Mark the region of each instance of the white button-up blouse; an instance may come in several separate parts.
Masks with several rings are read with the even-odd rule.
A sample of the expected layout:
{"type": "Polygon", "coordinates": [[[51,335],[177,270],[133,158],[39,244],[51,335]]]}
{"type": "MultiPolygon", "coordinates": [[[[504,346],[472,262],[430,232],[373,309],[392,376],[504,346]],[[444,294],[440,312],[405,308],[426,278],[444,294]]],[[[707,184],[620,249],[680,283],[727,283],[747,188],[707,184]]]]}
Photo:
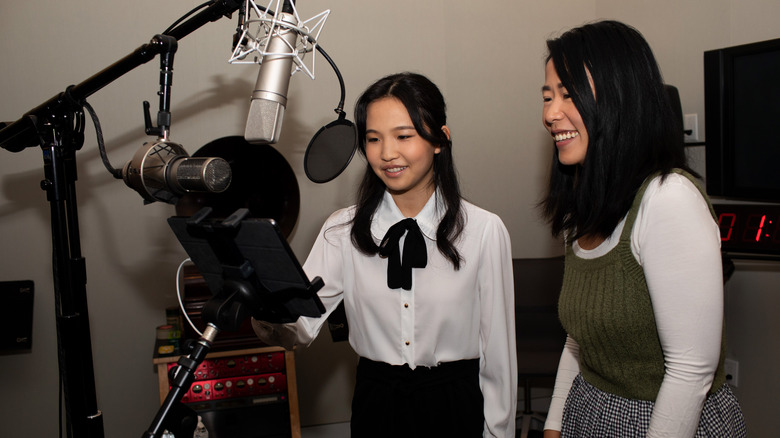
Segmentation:
{"type": "MultiPolygon", "coordinates": [[[[451,262],[436,247],[436,231],[443,213],[443,205],[435,193],[415,218],[425,238],[428,260],[426,268],[413,268],[412,290],[390,289],[387,285],[387,259],[363,254],[352,245],[349,221],[354,217],[355,206],[332,213],[322,228],[303,267],[309,277],[321,276],[325,284],[318,294],[327,310],[321,318],[301,317],[296,324],[298,343],[309,344],[316,337],[329,314],[344,300],[349,329],[349,342],[358,355],[388,364],[433,367],[441,363],[480,358],[480,383],[485,402],[485,436],[514,436],[517,374],[514,316],[514,294],[510,239],[504,224],[496,215],[462,200],[465,223],[464,230],[455,242],[463,260],[459,270],[455,270],[451,262]]],[[[372,218],[371,233],[378,244],[392,225],[405,218],[394,202],[388,192],[372,218]]]]}

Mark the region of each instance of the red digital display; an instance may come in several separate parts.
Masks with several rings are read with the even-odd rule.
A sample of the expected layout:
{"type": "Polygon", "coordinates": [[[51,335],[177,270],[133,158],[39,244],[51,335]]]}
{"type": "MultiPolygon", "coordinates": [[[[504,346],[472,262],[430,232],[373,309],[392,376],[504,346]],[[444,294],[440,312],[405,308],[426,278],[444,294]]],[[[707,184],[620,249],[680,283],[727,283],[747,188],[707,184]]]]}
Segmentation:
{"type": "Polygon", "coordinates": [[[722,251],[769,254],[780,254],[780,205],[740,204],[717,204],[713,206],[717,214],[721,237],[722,251]]]}

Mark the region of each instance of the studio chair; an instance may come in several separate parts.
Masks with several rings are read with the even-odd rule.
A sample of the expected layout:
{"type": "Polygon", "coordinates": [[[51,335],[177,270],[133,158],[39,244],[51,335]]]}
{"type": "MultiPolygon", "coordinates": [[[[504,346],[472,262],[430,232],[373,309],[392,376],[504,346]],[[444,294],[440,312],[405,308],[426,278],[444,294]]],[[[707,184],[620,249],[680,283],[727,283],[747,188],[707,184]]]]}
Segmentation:
{"type": "Polygon", "coordinates": [[[550,258],[513,259],[518,373],[518,380],[523,389],[523,407],[516,417],[516,422],[520,438],[542,436],[540,432],[533,432],[538,435],[530,434],[532,430],[542,431],[546,415],[532,410],[531,388],[536,387],[553,388],[558,364],[566,338],[566,334],[558,320],[557,305],[563,278],[563,256],[550,258]]]}

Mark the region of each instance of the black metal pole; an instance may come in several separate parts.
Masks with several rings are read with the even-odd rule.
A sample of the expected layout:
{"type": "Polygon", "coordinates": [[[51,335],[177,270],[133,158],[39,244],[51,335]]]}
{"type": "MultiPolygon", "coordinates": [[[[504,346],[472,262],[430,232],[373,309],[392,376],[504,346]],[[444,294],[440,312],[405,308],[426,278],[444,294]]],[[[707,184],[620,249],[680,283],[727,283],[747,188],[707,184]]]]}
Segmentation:
{"type": "Polygon", "coordinates": [[[171,380],[171,386],[166,398],[159,409],[148,430],[143,433],[142,438],[159,438],[166,429],[174,433],[174,436],[191,436],[196,425],[191,419],[197,415],[192,410],[181,403],[181,399],[189,390],[191,385],[195,378],[195,371],[205,358],[219,331],[215,325],[209,323],[200,339],[192,345],[192,352],[187,356],[182,356],[178,361],[178,367],[175,375],[171,380]]]}
{"type": "Polygon", "coordinates": [[[53,124],[47,124],[41,132],[45,179],[40,186],[46,191],[51,211],[53,276],[55,299],[59,368],[61,380],[63,385],[68,429],[78,437],[103,437],[103,416],[97,406],[86,290],[86,265],[81,253],[75,187],[77,176],[75,153],[82,145],[82,133],[72,127],[84,114],[73,112],[53,117],[53,124]]]}

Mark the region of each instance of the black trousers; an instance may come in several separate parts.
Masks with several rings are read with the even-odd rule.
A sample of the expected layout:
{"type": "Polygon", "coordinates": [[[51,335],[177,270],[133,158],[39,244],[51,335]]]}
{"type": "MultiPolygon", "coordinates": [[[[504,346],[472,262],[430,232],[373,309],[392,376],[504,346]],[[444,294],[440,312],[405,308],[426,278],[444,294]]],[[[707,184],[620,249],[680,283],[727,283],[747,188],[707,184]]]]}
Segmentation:
{"type": "Polygon", "coordinates": [[[351,438],[414,437],[482,437],[484,425],[483,397],[479,385],[479,359],[445,363],[433,368],[417,367],[414,371],[407,366],[395,366],[360,358],[357,370],[356,383],[352,404],[351,438]]]}

